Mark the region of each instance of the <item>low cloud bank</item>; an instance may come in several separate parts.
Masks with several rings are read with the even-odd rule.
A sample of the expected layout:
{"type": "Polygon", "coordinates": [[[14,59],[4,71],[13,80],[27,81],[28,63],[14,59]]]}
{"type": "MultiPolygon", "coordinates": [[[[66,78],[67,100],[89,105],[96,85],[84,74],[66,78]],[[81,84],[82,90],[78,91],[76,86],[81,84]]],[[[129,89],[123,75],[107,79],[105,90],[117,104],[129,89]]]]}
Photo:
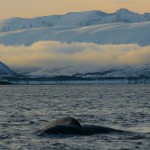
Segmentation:
{"type": "Polygon", "coordinates": [[[47,42],[38,42],[34,44],[29,47],[21,46],[8,46],[0,45],[0,61],[1,61],[9,65],[14,66],[20,67],[27,66],[33,67],[34,66],[39,66],[60,65],[70,65],[79,64],[77,65],[84,64],[105,65],[136,65],[150,63],[150,46],[140,47],[141,46],[134,44],[110,45],[100,45],[92,43],[63,43],[56,41],[49,41],[47,42]]]}

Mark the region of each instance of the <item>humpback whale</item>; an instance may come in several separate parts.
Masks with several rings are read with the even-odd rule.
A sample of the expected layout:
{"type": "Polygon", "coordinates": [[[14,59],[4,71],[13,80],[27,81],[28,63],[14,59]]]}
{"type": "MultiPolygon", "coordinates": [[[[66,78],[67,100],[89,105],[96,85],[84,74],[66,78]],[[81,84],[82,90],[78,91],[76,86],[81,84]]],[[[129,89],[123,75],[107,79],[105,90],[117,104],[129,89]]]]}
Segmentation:
{"type": "Polygon", "coordinates": [[[97,134],[117,133],[130,133],[128,132],[123,130],[115,129],[108,127],[99,126],[95,125],[81,125],[78,120],[75,119],[71,117],[63,117],[65,118],[56,119],[58,120],[51,121],[45,124],[46,125],[36,131],[36,134],[40,136],[53,135],[81,135],[85,136],[97,134]]]}

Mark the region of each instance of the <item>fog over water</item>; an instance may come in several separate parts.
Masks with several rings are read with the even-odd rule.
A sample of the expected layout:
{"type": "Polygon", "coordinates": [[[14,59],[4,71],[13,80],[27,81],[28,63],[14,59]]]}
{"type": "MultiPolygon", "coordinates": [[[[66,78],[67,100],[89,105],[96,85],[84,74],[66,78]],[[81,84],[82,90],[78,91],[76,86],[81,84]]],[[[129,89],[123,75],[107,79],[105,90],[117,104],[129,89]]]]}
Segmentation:
{"type": "Polygon", "coordinates": [[[37,42],[30,46],[8,46],[0,45],[0,60],[11,66],[23,67],[24,66],[29,67],[38,66],[43,67],[41,66],[57,65],[58,68],[60,64],[65,66],[69,64],[72,65],[94,64],[95,65],[115,65],[113,66],[120,65],[137,65],[150,63],[150,46],[148,46],[142,47],[136,44],[130,44],[112,45],[110,44],[106,45],[102,45],[91,43],[79,43],[75,42],[71,43],[64,43],[56,41],[49,41],[45,42],[37,42]]]}

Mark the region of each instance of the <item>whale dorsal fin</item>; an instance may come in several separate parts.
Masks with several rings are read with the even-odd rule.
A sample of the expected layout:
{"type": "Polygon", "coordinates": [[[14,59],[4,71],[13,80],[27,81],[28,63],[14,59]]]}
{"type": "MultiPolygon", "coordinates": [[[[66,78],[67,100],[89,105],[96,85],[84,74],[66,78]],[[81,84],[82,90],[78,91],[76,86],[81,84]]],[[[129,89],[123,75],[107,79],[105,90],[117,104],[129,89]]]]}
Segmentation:
{"type": "Polygon", "coordinates": [[[50,122],[46,123],[46,125],[39,130],[45,130],[49,128],[55,127],[56,126],[60,125],[64,126],[62,125],[67,126],[73,126],[77,127],[82,128],[82,127],[78,120],[75,119],[71,117],[63,117],[65,118],[61,118],[53,121],[48,121],[50,122]]]}

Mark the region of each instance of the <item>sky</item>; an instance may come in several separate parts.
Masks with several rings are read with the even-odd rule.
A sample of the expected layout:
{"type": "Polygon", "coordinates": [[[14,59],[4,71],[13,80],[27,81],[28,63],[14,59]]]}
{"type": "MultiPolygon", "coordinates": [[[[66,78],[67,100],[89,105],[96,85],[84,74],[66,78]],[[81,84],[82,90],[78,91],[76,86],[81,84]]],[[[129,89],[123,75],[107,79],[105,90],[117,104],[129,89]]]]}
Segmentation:
{"type": "Polygon", "coordinates": [[[3,19],[13,17],[17,17],[30,18],[39,16],[43,16],[55,14],[63,14],[69,12],[83,11],[92,10],[99,10],[104,11],[110,13],[110,12],[114,12],[120,8],[126,8],[128,9],[139,13],[150,12],[150,0],[0,0],[0,19],[3,19]]]}

